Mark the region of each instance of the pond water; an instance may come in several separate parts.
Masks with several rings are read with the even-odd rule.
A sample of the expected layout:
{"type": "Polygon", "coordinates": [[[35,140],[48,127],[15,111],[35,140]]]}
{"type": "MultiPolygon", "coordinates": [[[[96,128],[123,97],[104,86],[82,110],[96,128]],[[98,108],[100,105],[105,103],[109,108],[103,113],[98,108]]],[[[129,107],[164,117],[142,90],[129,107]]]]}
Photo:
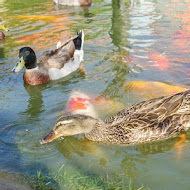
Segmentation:
{"type": "MultiPolygon", "coordinates": [[[[188,88],[190,82],[189,78],[190,66],[189,62],[190,58],[190,0],[110,0],[93,0],[93,4],[89,7],[77,7],[57,6],[53,4],[53,0],[0,0],[0,15],[11,32],[5,32],[7,38],[0,46],[0,164],[0,170],[12,173],[35,175],[39,171],[50,177],[54,174],[59,175],[63,172],[78,172],[93,178],[99,176],[108,177],[117,181],[120,175],[127,181],[131,181],[138,186],[144,186],[153,189],[170,189],[174,190],[190,188],[189,176],[190,172],[190,164],[189,160],[190,152],[189,134],[185,143],[176,148],[174,144],[180,139],[177,137],[164,141],[131,146],[122,146],[101,144],[87,141],[80,135],[57,140],[47,145],[40,145],[39,140],[49,132],[58,118],[59,113],[65,110],[70,94],[72,90],[80,90],[93,97],[103,97],[117,103],[109,104],[111,108],[98,108],[102,119],[115,114],[120,108],[149,98],[150,93],[153,98],[159,95],[156,91],[144,93],[144,91],[131,91],[124,86],[131,81],[156,81],[188,88]],[[85,74],[78,71],[65,78],[35,87],[24,84],[22,76],[23,72],[16,74],[11,72],[18,59],[18,50],[24,46],[31,46],[38,55],[49,49],[54,47],[60,38],[65,38],[70,35],[75,35],[76,31],[81,29],[85,30],[84,60],[82,64],[85,74]],[[123,105],[114,107],[116,104],[123,105]]],[[[61,182],[57,181],[57,187],[63,188],[61,182]]],[[[160,89],[163,94],[165,89],[160,89]]]]}

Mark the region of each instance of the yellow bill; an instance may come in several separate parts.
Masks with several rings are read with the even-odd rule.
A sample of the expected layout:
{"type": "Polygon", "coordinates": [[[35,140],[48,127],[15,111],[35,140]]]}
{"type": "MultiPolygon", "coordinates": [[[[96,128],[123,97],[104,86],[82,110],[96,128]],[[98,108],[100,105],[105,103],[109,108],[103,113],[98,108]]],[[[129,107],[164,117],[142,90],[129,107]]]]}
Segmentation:
{"type": "Polygon", "coordinates": [[[13,69],[13,72],[18,72],[24,67],[25,63],[24,59],[23,58],[22,56],[20,59],[20,60],[13,69]]]}
{"type": "Polygon", "coordinates": [[[4,25],[0,24],[0,30],[7,31],[9,31],[8,28],[7,29],[4,25]]]}

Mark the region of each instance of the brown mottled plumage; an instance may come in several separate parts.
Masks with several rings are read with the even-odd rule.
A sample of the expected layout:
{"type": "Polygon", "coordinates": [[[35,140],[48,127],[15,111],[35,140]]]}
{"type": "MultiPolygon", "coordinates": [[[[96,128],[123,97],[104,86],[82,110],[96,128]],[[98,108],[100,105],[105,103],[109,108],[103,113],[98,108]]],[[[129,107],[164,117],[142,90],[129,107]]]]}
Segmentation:
{"type": "Polygon", "coordinates": [[[5,38],[5,36],[3,32],[1,30],[0,33],[0,40],[4,40],[5,38]]]}
{"type": "Polygon", "coordinates": [[[93,141],[103,142],[107,143],[126,144],[135,144],[139,143],[152,141],[166,139],[175,136],[181,131],[186,131],[190,126],[190,90],[188,90],[174,95],[162,97],[142,102],[138,104],[132,106],[121,111],[116,115],[109,118],[104,121],[87,116],[81,115],[65,116],[60,118],[55,125],[51,133],[51,136],[46,136],[41,142],[42,144],[50,142],[55,139],[61,136],[75,135],[76,134],[84,133],[86,138],[93,141]]]}
{"type": "Polygon", "coordinates": [[[28,72],[24,72],[23,77],[23,79],[26,84],[33,85],[38,85],[46,83],[51,81],[50,77],[49,76],[46,72],[42,73],[43,72],[34,71],[30,72],[30,69],[28,72]]]}

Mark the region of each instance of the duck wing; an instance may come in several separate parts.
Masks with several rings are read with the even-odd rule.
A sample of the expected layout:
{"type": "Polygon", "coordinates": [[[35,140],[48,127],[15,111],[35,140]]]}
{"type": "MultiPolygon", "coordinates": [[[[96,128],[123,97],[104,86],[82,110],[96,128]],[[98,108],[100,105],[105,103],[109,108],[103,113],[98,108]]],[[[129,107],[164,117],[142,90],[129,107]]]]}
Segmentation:
{"type": "Polygon", "coordinates": [[[55,68],[60,69],[64,67],[65,63],[66,63],[73,58],[74,53],[75,49],[75,45],[72,39],[70,39],[67,43],[56,49],[50,50],[43,53],[38,60],[38,66],[44,68],[48,69],[53,68],[55,68]]]}
{"type": "Polygon", "coordinates": [[[190,126],[190,90],[183,92],[171,96],[167,96],[145,101],[125,109],[121,111],[116,115],[106,120],[105,122],[107,126],[106,130],[109,135],[108,138],[111,138],[113,135],[116,142],[132,144],[157,140],[165,139],[178,134],[182,130],[187,130],[190,126]]]}
{"type": "Polygon", "coordinates": [[[150,126],[154,123],[156,123],[163,122],[166,118],[175,114],[180,114],[185,113],[189,110],[190,113],[190,90],[188,90],[171,96],[166,96],[142,102],[125,109],[121,111],[116,115],[106,120],[106,123],[112,123],[114,126],[116,123],[127,122],[133,122],[137,124],[143,123],[141,124],[150,126]]]}

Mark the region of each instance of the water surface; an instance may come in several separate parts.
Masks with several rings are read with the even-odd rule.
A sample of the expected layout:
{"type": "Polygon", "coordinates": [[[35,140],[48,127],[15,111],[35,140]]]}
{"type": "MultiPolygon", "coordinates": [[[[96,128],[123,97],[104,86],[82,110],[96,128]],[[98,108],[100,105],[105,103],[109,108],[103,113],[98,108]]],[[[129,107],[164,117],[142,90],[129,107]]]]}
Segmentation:
{"type": "MultiPolygon", "coordinates": [[[[128,0],[124,1],[114,0],[94,0],[92,6],[84,8],[78,7],[57,6],[53,4],[52,0],[5,0],[0,0],[0,15],[4,20],[6,26],[10,28],[10,32],[6,34],[6,39],[0,49],[0,154],[0,170],[15,173],[34,175],[39,171],[50,176],[54,173],[61,173],[65,171],[81,172],[88,176],[109,176],[109,177],[122,175],[126,181],[132,180],[138,186],[143,185],[152,189],[181,189],[185,190],[190,188],[189,176],[190,166],[189,160],[190,152],[190,146],[188,134],[186,143],[175,149],[173,145],[177,142],[178,137],[164,141],[133,146],[123,146],[99,144],[85,140],[81,135],[58,140],[47,145],[40,145],[39,140],[47,134],[59,117],[59,113],[64,110],[72,90],[80,90],[94,97],[104,97],[125,107],[148,98],[140,93],[134,93],[124,87],[126,83],[134,80],[147,81],[157,81],[188,88],[189,84],[190,37],[189,14],[190,4],[189,0],[128,0]],[[11,71],[18,59],[18,50],[24,46],[32,46],[38,55],[49,49],[55,47],[57,41],[75,33],[78,29],[84,29],[86,34],[85,39],[83,68],[85,69],[85,74],[78,71],[65,78],[43,85],[33,87],[23,83],[23,72],[16,74],[11,71]]],[[[117,113],[119,107],[112,110],[105,109],[104,114],[100,113],[102,119],[117,113]]],[[[153,96],[157,96],[155,91],[153,96]]]]}

